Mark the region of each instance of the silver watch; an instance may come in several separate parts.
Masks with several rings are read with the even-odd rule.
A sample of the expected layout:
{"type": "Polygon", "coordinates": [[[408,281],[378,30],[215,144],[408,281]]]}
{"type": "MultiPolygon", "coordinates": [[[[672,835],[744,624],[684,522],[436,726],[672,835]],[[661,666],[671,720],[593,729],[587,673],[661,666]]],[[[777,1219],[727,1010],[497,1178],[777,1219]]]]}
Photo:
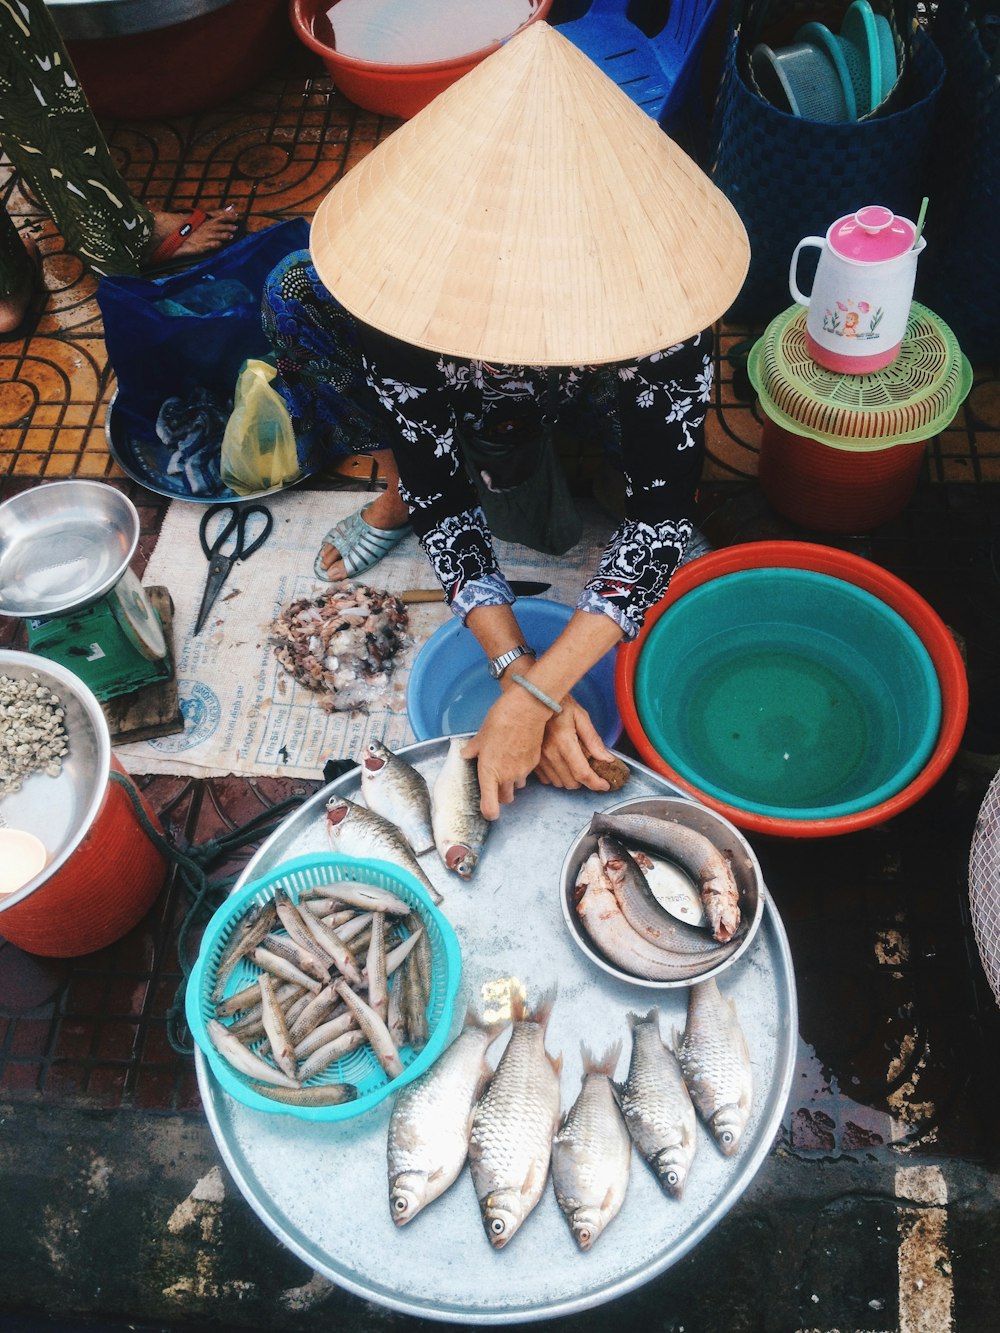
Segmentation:
{"type": "Polygon", "coordinates": [[[523,655],[535,656],[535,650],[527,645],[521,644],[490,660],[488,667],[489,674],[495,680],[499,680],[506,668],[523,655]]]}

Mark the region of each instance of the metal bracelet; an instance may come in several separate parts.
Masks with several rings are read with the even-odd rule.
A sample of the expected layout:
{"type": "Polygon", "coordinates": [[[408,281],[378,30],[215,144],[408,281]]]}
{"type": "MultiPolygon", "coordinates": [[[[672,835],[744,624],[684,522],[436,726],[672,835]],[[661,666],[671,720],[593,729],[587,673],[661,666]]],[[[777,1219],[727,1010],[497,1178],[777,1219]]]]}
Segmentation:
{"type": "Polygon", "coordinates": [[[562,714],[562,705],[557,702],[520,674],[512,673],[510,678],[526,690],[555,714],[562,714]]]}

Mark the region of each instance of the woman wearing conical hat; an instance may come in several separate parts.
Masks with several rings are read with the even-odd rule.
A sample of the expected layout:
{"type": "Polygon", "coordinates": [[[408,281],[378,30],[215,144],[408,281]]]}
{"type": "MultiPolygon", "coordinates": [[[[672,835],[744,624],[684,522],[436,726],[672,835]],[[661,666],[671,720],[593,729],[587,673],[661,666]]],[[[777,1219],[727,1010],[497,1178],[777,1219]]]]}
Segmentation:
{"type": "Polygon", "coordinates": [[[279,383],[301,428],[326,426],[343,447],[378,453],[388,487],[374,502],[329,532],[315,564],[318,576],[335,580],[364,572],[413,527],[455,612],[476,637],[499,679],[501,694],[464,753],[477,757],[484,815],[493,819],[532,773],[554,786],[607,790],[587,760],[611,757],[572,689],[609,649],[638,633],[647,610],[662,596],[691,536],[713,367],[711,327],[738,295],[750,260],[746,233],[733,207],[691,160],[591,61],[545,22],[526,28],[416,115],[346,174],[321,203],[312,225],[309,253],[290,257],[271,275],[263,313],[278,356],[279,383]],[[625,516],[581,590],[575,613],[554,644],[536,658],[518,626],[514,596],[497,562],[485,510],[498,513],[517,473],[518,452],[497,447],[509,438],[536,452],[550,418],[604,435],[625,475],[625,516]]]}

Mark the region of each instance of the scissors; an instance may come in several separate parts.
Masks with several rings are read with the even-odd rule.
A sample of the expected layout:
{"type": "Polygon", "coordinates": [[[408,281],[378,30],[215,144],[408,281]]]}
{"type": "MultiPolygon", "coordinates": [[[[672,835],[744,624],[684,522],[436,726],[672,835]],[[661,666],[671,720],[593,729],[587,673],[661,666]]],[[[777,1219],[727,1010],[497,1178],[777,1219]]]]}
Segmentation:
{"type": "Polygon", "coordinates": [[[273,519],[269,510],[262,505],[252,504],[241,506],[229,503],[213,505],[204,513],[199,526],[199,537],[202,549],[209,562],[207,579],[194,631],[195,635],[200,632],[234,564],[251,556],[269,536],[273,526],[273,519]],[[210,545],[207,539],[208,526],[213,517],[224,513],[228,515],[210,545]],[[257,516],[264,518],[263,526],[251,541],[247,542],[247,530],[251,519],[257,516]],[[233,549],[225,554],[221,549],[231,538],[234,542],[233,549]]]}

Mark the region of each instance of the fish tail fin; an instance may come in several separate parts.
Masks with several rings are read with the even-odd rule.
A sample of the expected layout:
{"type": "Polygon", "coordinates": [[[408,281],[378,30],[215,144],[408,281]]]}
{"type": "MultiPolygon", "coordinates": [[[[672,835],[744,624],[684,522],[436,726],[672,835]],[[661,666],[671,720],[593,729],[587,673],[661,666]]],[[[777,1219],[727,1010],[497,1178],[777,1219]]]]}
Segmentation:
{"type": "Polygon", "coordinates": [[[486,1034],[490,1045],[503,1032],[508,1025],[508,1021],[502,1018],[487,1020],[481,1015],[474,1005],[470,1004],[467,1009],[464,1020],[464,1026],[478,1028],[486,1034]]]}
{"type": "Polygon", "coordinates": [[[600,1057],[596,1056],[585,1043],[581,1042],[581,1052],[584,1076],[592,1073],[597,1074],[604,1074],[611,1079],[619,1060],[623,1044],[622,1039],[617,1039],[600,1057]]]}
{"type": "Polygon", "coordinates": [[[636,1027],[644,1023],[659,1023],[659,1008],[654,1006],[648,1010],[645,1015],[641,1015],[634,1012],[628,1012],[626,1016],[631,1031],[634,1031],[636,1027]]]}
{"type": "MultiPolygon", "coordinates": [[[[530,1019],[541,1027],[543,1031],[546,1029],[557,997],[558,986],[554,983],[549,989],[545,991],[530,1014],[530,1019]]],[[[529,1016],[525,1011],[525,1017],[529,1016]]]]}

